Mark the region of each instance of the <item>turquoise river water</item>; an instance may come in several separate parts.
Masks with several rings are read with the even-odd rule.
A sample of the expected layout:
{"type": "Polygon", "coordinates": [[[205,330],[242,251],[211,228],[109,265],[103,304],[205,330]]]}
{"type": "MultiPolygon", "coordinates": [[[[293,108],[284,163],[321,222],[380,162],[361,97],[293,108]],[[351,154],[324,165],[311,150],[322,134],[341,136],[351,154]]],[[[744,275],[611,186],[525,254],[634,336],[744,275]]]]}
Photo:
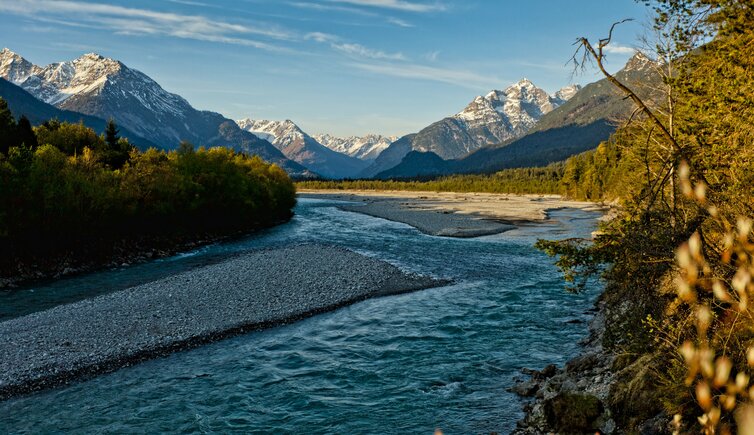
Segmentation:
{"type": "Polygon", "coordinates": [[[336,201],[301,199],[292,222],[243,239],[211,245],[195,251],[143,264],[74,277],[0,294],[0,320],[145,282],[212,262],[241,251],[306,242],[337,244],[390,262],[408,271],[454,279],[453,285],[396,296],[376,298],[292,324],[240,336],[131,367],[70,386],[0,403],[0,433],[229,433],[427,433],[439,427],[446,433],[508,433],[522,415],[522,400],[506,390],[523,367],[541,368],[550,363],[562,364],[578,353],[578,342],[586,336],[590,308],[599,289],[596,284],[579,296],[565,293],[562,278],[550,259],[532,247],[537,238],[589,237],[599,214],[575,210],[552,211],[550,221],[497,235],[471,239],[456,239],[428,236],[406,225],[339,210],[336,201]]]}

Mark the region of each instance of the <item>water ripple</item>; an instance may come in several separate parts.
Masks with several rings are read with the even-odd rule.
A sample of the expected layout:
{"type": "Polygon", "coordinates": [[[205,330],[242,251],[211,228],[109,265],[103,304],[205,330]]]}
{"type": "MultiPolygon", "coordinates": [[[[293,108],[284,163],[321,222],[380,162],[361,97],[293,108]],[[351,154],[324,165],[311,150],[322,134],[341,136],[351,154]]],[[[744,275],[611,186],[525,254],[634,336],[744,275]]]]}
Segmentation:
{"type": "Polygon", "coordinates": [[[199,433],[401,433],[430,432],[437,426],[449,433],[509,432],[521,414],[521,402],[506,390],[522,366],[540,368],[551,363],[561,364],[577,352],[577,341],[587,333],[583,321],[597,288],[580,295],[565,294],[560,276],[548,258],[531,247],[537,237],[586,236],[593,230],[596,214],[570,210],[553,211],[551,222],[495,236],[464,240],[429,237],[406,225],[338,210],[332,201],[302,200],[291,223],[239,241],[213,245],[167,260],[43,284],[12,294],[0,295],[0,318],[21,315],[39,307],[52,306],[129,286],[211,262],[248,249],[313,241],[337,244],[389,261],[407,270],[455,279],[455,285],[408,294],[369,300],[290,325],[238,337],[152,361],[65,388],[0,403],[0,433],[71,432],[151,433],[158,432],[199,433]]]}

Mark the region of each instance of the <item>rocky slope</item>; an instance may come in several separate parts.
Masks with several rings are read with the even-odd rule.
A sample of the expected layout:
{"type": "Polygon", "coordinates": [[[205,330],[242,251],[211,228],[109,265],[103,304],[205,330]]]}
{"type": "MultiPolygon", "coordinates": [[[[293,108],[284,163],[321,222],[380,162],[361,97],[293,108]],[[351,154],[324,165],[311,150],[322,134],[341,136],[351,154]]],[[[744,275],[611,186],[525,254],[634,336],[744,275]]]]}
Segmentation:
{"type": "Polygon", "coordinates": [[[304,132],[294,123],[290,120],[281,121],[253,120],[248,118],[236,121],[240,128],[253,134],[261,139],[269,141],[288,158],[327,178],[353,178],[366,167],[367,163],[356,158],[329,149],[304,132]]]}
{"type": "Polygon", "coordinates": [[[177,147],[181,141],[186,140],[197,145],[214,146],[228,146],[244,152],[258,155],[264,159],[278,164],[292,174],[298,176],[312,176],[311,172],[287,158],[268,142],[242,131],[230,120],[217,113],[195,110],[183,97],[166,91],[156,82],[146,75],[125,65],[121,62],[92,53],[86,54],[72,61],[58,62],[42,67],[34,65],[19,55],[7,49],[0,50],[0,77],[20,86],[40,100],[59,108],[105,119],[113,118],[121,126],[163,148],[169,149],[177,147]]]}
{"type": "MultiPolygon", "coordinates": [[[[459,113],[436,122],[423,129],[411,139],[411,148],[404,155],[411,151],[430,152],[446,160],[461,158],[484,147],[505,142],[523,136],[534,126],[541,117],[563,104],[581,88],[577,85],[570,85],[551,95],[536,86],[529,80],[525,78],[503,90],[494,90],[483,96],[478,96],[459,113]]],[[[396,164],[388,166],[383,162],[376,162],[361,174],[365,177],[370,177],[389,169],[396,164]]],[[[394,151],[394,155],[400,154],[394,151]]]]}
{"type": "Polygon", "coordinates": [[[335,151],[366,161],[372,161],[378,157],[380,153],[388,147],[393,142],[399,138],[396,136],[385,136],[374,134],[370,134],[363,136],[335,137],[328,134],[319,134],[312,137],[321,144],[335,151]]]}
{"type": "MultiPolygon", "coordinates": [[[[575,154],[595,148],[600,142],[607,140],[615,129],[615,123],[629,115],[633,109],[632,102],[628,100],[605,78],[582,88],[565,88],[558,92],[568,97],[567,101],[543,115],[529,129],[525,135],[499,144],[481,148],[460,159],[448,159],[440,165],[431,155],[415,156],[408,160],[388,166],[392,161],[381,167],[381,171],[369,174],[378,178],[402,178],[441,175],[453,173],[486,173],[508,168],[545,165],[552,162],[563,160],[575,154]]],[[[629,60],[623,69],[615,74],[618,79],[638,89],[659,80],[653,62],[638,53],[629,60]]]]}
{"type": "MultiPolygon", "coordinates": [[[[0,97],[6,101],[12,113],[17,119],[25,115],[33,125],[38,125],[50,119],[74,123],[82,122],[88,127],[99,133],[104,132],[107,122],[103,119],[75,112],[60,109],[39,100],[23,89],[0,77],[0,97]]],[[[143,149],[156,146],[155,144],[125,128],[120,127],[120,136],[127,138],[131,143],[143,149]]]]}

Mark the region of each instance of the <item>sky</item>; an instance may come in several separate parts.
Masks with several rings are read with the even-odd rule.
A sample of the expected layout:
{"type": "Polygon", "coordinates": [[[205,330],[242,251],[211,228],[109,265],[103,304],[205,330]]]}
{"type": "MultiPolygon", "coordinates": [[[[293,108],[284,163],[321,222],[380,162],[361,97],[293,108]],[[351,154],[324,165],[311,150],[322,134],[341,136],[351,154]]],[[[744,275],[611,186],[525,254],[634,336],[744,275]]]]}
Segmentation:
{"type": "Polygon", "coordinates": [[[82,0],[0,0],[0,46],[8,47],[37,65],[72,59],[90,51],[116,59],[154,78],[165,89],[183,96],[197,109],[217,111],[232,119],[291,119],[310,134],[328,133],[340,136],[367,134],[401,135],[415,132],[444,117],[461,111],[475,96],[508,86],[524,77],[551,93],[570,83],[588,84],[600,78],[593,68],[575,75],[569,62],[576,38],[582,36],[595,40],[605,36],[612,23],[629,17],[635,20],[617,27],[607,58],[610,70],[620,70],[638,45],[649,15],[645,7],[634,0],[177,0],[86,1],[82,0]]]}

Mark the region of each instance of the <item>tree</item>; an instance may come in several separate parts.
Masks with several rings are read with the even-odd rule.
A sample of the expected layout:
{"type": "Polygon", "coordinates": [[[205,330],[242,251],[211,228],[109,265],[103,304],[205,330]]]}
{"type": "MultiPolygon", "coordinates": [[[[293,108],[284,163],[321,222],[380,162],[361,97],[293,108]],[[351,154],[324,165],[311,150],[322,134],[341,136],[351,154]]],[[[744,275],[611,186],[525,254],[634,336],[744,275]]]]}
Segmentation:
{"type": "Polygon", "coordinates": [[[118,148],[119,130],[113,118],[110,118],[107,123],[105,131],[105,141],[108,146],[111,150],[117,150],[118,148]]]}
{"type": "Polygon", "coordinates": [[[38,147],[38,143],[37,138],[33,130],[30,122],[26,116],[22,115],[18,122],[17,127],[16,139],[17,145],[25,145],[33,150],[38,147]]]}
{"type": "Polygon", "coordinates": [[[14,139],[16,132],[16,122],[5,100],[0,97],[0,152],[7,155],[9,148],[16,145],[14,139]]]}

